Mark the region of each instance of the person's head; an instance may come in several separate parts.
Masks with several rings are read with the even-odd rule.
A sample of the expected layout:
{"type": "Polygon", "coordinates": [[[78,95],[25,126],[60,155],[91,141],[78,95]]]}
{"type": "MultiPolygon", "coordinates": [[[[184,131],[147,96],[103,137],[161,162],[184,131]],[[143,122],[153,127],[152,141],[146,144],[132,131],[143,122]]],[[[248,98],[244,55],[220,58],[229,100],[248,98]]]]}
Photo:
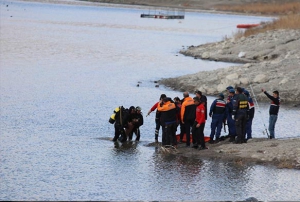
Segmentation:
{"type": "Polygon", "coordinates": [[[273,97],[275,97],[275,98],[279,97],[279,93],[276,89],[274,92],[273,90],[273,97]]]}
{"type": "Polygon", "coordinates": [[[196,96],[196,97],[193,98],[194,102],[195,105],[199,105],[201,103],[201,99],[200,98],[196,96]]]}
{"type": "Polygon", "coordinates": [[[135,113],[136,112],[136,108],[133,106],[132,105],[129,109],[129,113],[135,113]]]}
{"type": "Polygon", "coordinates": [[[218,96],[219,99],[224,99],[224,94],[222,93],[221,92],[218,96]]]}
{"type": "Polygon", "coordinates": [[[236,91],[238,94],[242,94],[243,92],[243,88],[239,87],[238,88],[237,86],[236,91]]]}
{"type": "Polygon", "coordinates": [[[176,97],[173,99],[175,103],[179,103],[180,101],[179,97],[176,97]]]}
{"type": "Polygon", "coordinates": [[[243,92],[248,98],[250,95],[249,91],[245,90],[243,92]]]}
{"type": "Polygon", "coordinates": [[[161,94],[160,99],[161,100],[162,100],[167,97],[166,96],[165,94],[161,94]]]}
{"type": "Polygon", "coordinates": [[[230,89],[229,92],[229,93],[232,97],[235,93],[235,90],[234,89],[230,89]]]}
{"type": "Polygon", "coordinates": [[[189,93],[188,92],[184,92],[183,95],[184,98],[189,97],[189,93]]]}
{"type": "Polygon", "coordinates": [[[231,89],[235,89],[231,86],[229,86],[225,89],[228,91],[231,89]]]}
{"type": "Polygon", "coordinates": [[[201,98],[202,94],[202,92],[198,90],[196,90],[195,93],[196,96],[200,98],[201,98]]]}
{"type": "Polygon", "coordinates": [[[171,98],[170,97],[167,97],[163,98],[162,102],[163,100],[163,103],[169,102],[173,102],[171,98]]]}
{"type": "Polygon", "coordinates": [[[141,109],[142,111],[141,107],[138,106],[135,108],[137,113],[141,113],[141,109]]]}

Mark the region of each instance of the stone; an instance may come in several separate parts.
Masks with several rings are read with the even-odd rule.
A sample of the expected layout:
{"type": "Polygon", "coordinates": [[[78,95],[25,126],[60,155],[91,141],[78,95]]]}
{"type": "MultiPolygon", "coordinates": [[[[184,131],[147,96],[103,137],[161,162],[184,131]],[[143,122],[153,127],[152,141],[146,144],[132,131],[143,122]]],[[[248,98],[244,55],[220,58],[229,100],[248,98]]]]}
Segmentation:
{"type": "Polygon", "coordinates": [[[279,86],[280,85],[284,84],[288,82],[288,79],[285,78],[279,82],[279,86]]]}
{"type": "Polygon", "coordinates": [[[264,83],[268,81],[268,77],[264,74],[260,74],[258,75],[254,78],[253,82],[258,83],[264,83]]]}
{"type": "Polygon", "coordinates": [[[239,58],[245,58],[246,54],[245,52],[240,52],[238,55],[239,58]]]}
{"type": "Polygon", "coordinates": [[[211,55],[207,52],[205,52],[200,56],[204,59],[208,59],[210,56],[211,55]]]}
{"type": "Polygon", "coordinates": [[[226,79],[231,80],[238,79],[239,75],[236,73],[232,73],[234,74],[230,74],[226,76],[226,79]]]}
{"type": "Polygon", "coordinates": [[[241,84],[245,85],[249,84],[249,82],[248,78],[241,78],[239,79],[241,84]]]}

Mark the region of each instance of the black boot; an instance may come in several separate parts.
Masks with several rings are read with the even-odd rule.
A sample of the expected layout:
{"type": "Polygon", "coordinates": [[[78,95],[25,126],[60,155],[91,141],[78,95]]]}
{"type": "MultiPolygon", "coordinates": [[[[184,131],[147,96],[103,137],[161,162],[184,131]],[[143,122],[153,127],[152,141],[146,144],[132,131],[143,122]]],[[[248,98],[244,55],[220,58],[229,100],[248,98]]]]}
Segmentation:
{"type": "Polygon", "coordinates": [[[234,142],[235,140],[235,136],[230,136],[229,142],[234,142]]]}
{"type": "Polygon", "coordinates": [[[136,137],[135,141],[139,141],[140,139],[140,131],[138,127],[136,130],[136,137]]]}
{"type": "Polygon", "coordinates": [[[198,144],[193,144],[192,148],[197,149],[198,148],[198,144]]]}

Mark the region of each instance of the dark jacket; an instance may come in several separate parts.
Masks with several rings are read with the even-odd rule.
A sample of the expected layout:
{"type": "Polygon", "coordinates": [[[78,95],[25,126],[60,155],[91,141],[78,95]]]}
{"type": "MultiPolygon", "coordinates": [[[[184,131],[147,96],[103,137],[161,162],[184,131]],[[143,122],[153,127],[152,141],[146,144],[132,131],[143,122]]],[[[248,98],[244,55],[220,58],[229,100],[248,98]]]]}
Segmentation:
{"type": "Polygon", "coordinates": [[[280,104],[280,98],[278,97],[276,98],[272,96],[265,91],[266,92],[264,92],[267,97],[271,100],[271,106],[270,104],[269,114],[272,115],[278,115],[280,104]]]}
{"type": "Polygon", "coordinates": [[[253,119],[254,117],[255,109],[253,99],[249,96],[248,95],[249,109],[249,114],[248,112],[249,118],[253,119]]]}
{"type": "Polygon", "coordinates": [[[141,114],[136,113],[135,119],[137,119],[137,122],[134,123],[135,127],[138,128],[143,125],[143,115],[141,114]]]}
{"type": "Polygon", "coordinates": [[[125,127],[126,125],[127,127],[127,122],[129,114],[128,109],[125,109],[122,105],[116,113],[115,118],[115,124],[120,125],[125,127]]]}
{"type": "Polygon", "coordinates": [[[242,94],[236,94],[233,99],[233,110],[232,115],[244,114],[248,114],[249,110],[249,108],[248,99],[246,95],[242,94]]]}
{"type": "Polygon", "coordinates": [[[215,114],[220,114],[225,115],[225,110],[226,102],[222,99],[216,99],[216,101],[215,99],[211,105],[209,114],[210,116],[214,114],[217,115],[215,114]]]}
{"type": "Polygon", "coordinates": [[[227,116],[230,115],[231,116],[232,115],[233,107],[233,100],[234,96],[228,96],[226,106],[226,112],[227,116]]]}

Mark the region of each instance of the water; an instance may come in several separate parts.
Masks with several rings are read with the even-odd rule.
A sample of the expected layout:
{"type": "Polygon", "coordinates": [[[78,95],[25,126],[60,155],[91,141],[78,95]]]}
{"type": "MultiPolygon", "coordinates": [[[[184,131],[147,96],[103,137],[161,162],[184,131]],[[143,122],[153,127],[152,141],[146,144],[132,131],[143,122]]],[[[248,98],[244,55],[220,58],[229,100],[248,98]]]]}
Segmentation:
{"type": "MultiPolygon", "coordinates": [[[[156,88],[154,81],[167,77],[173,77],[208,70],[227,67],[232,64],[220,63],[197,60],[178,54],[179,50],[187,46],[210,42],[218,41],[236,31],[236,24],[245,23],[256,23],[271,19],[260,17],[198,13],[186,13],[185,20],[164,20],[140,18],[139,15],[149,11],[136,8],[93,6],[80,6],[22,2],[1,0],[1,17],[0,104],[1,113],[0,160],[0,200],[243,200],[251,196],[264,200],[299,200],[299,171],[291,170],[280,170],[269,167],[250,165],[237,166],[226,162],[184,158],[179,156],[166,156],[157,152],[157,148],[146,146],[154,140],[154,114],[144,118],[144,124],[141,129],[141,142],[118,145],[108,140],[113,137],[114,128],[107,120],[118,105],[131,106],[141,106],[144,115],[158,99],[161,93],[165,93],[172,98],[176,96],[182,97],[182,93],[161,87],[156,88]],[[140,81],[140,87],[136,86],[140,81]]],[[[280,110],[276,131],[279,138],[299,137],[300,121],[299,109],[283,105],[280,110]],[[292,119],[293,129],[288,122],[292,119]]],[[[261,113],[257,113],[253,126],[253,137],[263,137],[262,131],[268,120],[268,103],[260,103],[261,113]]],[[[210,118],[205,129],[205,135],[209,134],[210,118]]],[[[208,106],[216,98],[208,96],[208,106]]]]}

